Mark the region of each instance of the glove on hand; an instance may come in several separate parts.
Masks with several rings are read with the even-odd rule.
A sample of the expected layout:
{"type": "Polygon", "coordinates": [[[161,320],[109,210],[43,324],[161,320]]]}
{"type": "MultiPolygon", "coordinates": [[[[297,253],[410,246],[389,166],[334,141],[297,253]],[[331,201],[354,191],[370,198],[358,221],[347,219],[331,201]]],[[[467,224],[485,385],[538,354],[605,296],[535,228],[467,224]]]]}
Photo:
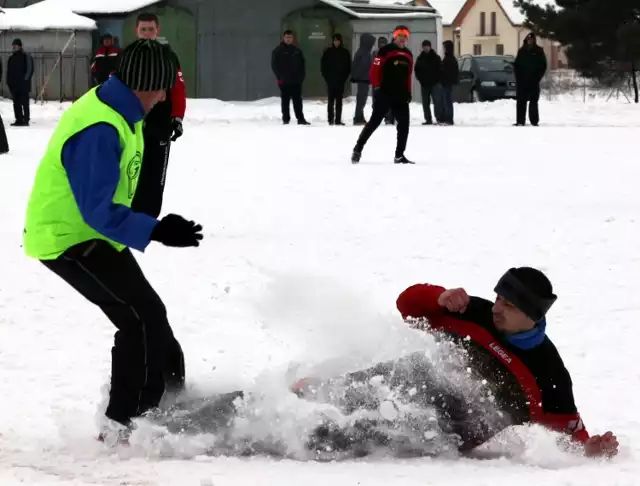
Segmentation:
{"type": "Polygon", "coordinates": [[[198,247],[203,237],[201,233],[202,229],[201,225],[197,224],[193,221],[188,221],[179,215],[169,214],[162,219],[156,226],[152,232],[151,239],[159,242],[167,246],[174,247],[198,247]]]}
{"type": "Polygon", "coordinates": [[[173,136],[171,137],[171,141],[175,141],[183,135],[183,122],[182,118],[178,117],[174,117],[172,120],[172,130],[173,136]]]}

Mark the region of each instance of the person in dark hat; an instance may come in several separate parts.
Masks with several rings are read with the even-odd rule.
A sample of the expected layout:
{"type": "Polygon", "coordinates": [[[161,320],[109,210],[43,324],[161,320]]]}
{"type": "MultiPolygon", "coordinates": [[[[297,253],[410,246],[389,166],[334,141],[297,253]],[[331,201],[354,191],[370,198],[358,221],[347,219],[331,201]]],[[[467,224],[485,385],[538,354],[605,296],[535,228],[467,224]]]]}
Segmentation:
{"type": "Polygon", "coordinates": [[[34,65],[32,56],[24,51],[21,39],[17,38],[12,42],[13,52],[9,58],[7,64],[7,85],[11,94],[13,101],[15,120],[12,126],[29,126],[30,122],[30,103],[29,99],[31,91],[31,83],[34,72],[34,65]]]}
{"type": "Polygon", "coordinates": [[[489,439],[507,426],[534,423],[565,434],[570,441],[582,448],[587,456],[617,455],[618,445],[616,437],[610,432],[590,437],[574,402],[571,378],[555,346],[546,333],[548,312],[557,299],[549,279],[539,270],[527,267],[509,269],[500,279],[495,288],[497,296],[494,302],[471,296],[462,288],[449,289],[429,284],[417,284],[402,292],[397,300],[397,307],[404,319],[412,326],[431,333],[442,333],[469,357],[465,364],[479,380],[485,380],[503,419],[489,421],[487,417],[477,417],[473,423],[464,418],[463,408],[449,408],[446,413],[460,418],[453,428],[465,439],[462,449],[471,450],[489,439]]]}
{"type": "Polygon", "coordinates": [[[420,82],[423,110],[425,121],[423,125],[433,125],[433,118],[431,110],[431,102],[433,98],[436,113],[440,113],[439,101],[439,87],[442,61],[440,57],[432,47],[431,41],[427,39],[422,42],[422,51],[416,61],[414,72],[415,70],[416,79],[420,82]]]}
{"type": "Polygon", "coordinates": [[[91,65],[91,69],[93,80],[95,85],[104,83],[112,74],[114,74],[118,66],[120,52],[121,52],[120,48],[114,45],[114,39],[112,35],[107,33],[102,36],[101,45],[96,51],[91,65]]]}
{"type": "MultiPolygon", "coordinates": [[[[462,289],[450,289],[428,284],[417,284],[401,292],[396,306],[409,325],[432,336],[438,345],[428,351],[420,351],[362,370],[327,379],[301,378],[289,387],[300,399],[334,407],[344,418],[338,422],[323,414],[306,441],[307,448],[325,460],[366,456],[383,448],[395,456],[406,457],[446,455],[455,452],[472,457],[493,457],[479,447],[509,427],[526,424],[538,424],[563,435],[565,446],[589,457],[612,457],[618,453],[618,440],[611,432],[590,437],[574,402],[571,379],[556,348],[546,333],[547,316],[557,297],[548,278],[539,270],[528,267],[508,269],[495,286],[496,298],[493,302],[470,296],[462,289]]],[[[163,424],[180,431],[196,428],[197,433],[210,433],[224,438],[237,413],[236,402],[239,398],[249,402],[256,398],[255,392],[236,392],[209,398],[203,406],[197,404],[187,413],[165,415],[179,419],[163,424]]],[[[278,450],[277,444],[248,444],[248,449],[278,450]]]]}
{"type": "Polygon", "coordinates": [[[380,125],[391,109],[397,122],[397,140],[394,160],[394,164],[414,164],[405,155],[405,151],[409,133],[410,113],[409,104],[411,100],[413,68],[414,64],[413,55],[407,46],[410,35],[409,29],[404,26],[398,26],[394,31],[392,43],[382,47],[375,57],[371,67],[370,78],[373,91],[373,110],[370,119],[363,129],[352,152],[351,163],[359,164],[364,147],[370,138],[380,125]]]}
{"type": "Polygon", "coordinates": [[[107,442],[124,440],[130,431],[132,419],[157,406],[166,391],[179,391],[185,380],[184,356],[171,328],[164,304],[146,279],[129,248],[143,252],[153,240],[170,247],[198,247],[202,237],[202,226],[171,213],[160,220],[130,208],[136,192],[144,151],[142,127],[145,114],[164,98],[176,80],[176,66],[168,50],[154,40],[139,40],[128,46],[122,53],[119,68],[105,83],[87,92],[63,113],[38,168],[27,208],[23,239],[25,252],[61,278],[89,301],[100,307],[117,329],[112,352],[111,385],[106,417],[100,438],[107,442]]]}
{"type": "Polygon", "coordinates": [[[514,72],[516,80],[517,101],[516,126],[523,126],[526,124],[527,108],[531,125],[538,126],[539,122],[539,112],[540,84],[547,70],[547,61],[543,48],[537,44],[537,36],[532,32],[525,37],[523,45],[519,50],[514,65],[514,72]]]}
{"type": "Polygon", "coordinates": [[[345,125],[342,121],[342,116],[343,98],[346,84],[351,72],[351,56],[349,50],[344,47],[341,34],[337,33],[333,35],[332,45],[325,50],[321,59],[321,73],[327,85],[328,99],[328,121],[329,125],[345,125]]]}

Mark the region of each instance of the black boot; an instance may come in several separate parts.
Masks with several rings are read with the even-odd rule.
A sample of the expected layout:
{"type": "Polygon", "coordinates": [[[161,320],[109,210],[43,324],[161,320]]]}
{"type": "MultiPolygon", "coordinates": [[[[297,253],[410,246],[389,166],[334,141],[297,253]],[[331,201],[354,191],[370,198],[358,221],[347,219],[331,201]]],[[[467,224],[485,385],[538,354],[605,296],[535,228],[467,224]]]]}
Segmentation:
{"type": "Polygon", "coordinates": [[[358,164],[360,161],[362,153],[362,148],[356,146],[353,150],[351,160],[352,164],[358,164]]]}
{"type": "Polygon", "coordinates": [[[399,157],[397,155],[394,159],[394,163],[397,164],[415,164],[415,162],[411,161],[408,159],[403,155],[399,157]]]}

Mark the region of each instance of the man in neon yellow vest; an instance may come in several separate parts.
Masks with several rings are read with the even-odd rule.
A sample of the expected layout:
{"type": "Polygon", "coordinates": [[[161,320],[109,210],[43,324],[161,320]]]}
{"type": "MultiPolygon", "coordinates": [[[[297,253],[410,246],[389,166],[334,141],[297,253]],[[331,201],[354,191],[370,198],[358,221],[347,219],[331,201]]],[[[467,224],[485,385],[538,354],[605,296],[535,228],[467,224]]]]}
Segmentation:
{"type": "Polygon", "coordinates": [[[203,227],[172,213],[161,220],[131,210],[131,202],[135,194],[143,153],[142,129],[144,117],[165,95],[176,79],[176,67],[168,50],[156,41],[138,40],[122,51],[119,70],[103,84],[93,89],[75,102],[62,116],[38,168],[27,210],[23,244],[27,255],[39,260],[91,302],[99,306],[117,329],[112,355],[110,398],[100,438],[106,442],[125,440],[132,428],[132,419],[157,406],[166,390],[180,390],[184,382],[184,359],[181,348],[172,331],[163,302],[147,281],[129,248],[143,252],[152,240],[174,247],[198,247],[203,227]]]}

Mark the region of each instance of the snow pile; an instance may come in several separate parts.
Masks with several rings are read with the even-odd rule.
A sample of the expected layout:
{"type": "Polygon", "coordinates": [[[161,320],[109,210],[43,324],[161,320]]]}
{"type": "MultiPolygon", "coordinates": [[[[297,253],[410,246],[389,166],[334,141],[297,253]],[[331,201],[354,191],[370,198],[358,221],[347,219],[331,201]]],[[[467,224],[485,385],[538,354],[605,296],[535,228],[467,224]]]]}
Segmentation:
{"type": "Polygon", "coordinates": [[[22,8],[5,8],[0,11],[0,30],[28,31],[53,30],[93,30],[97,28],[95,21],[72,12],[70,9],[61,8],[42,2],[22,8]]]}
{"type": "Polygon", "coordinates": [[[56,8],[68,10],[80,14],[124,14],[145,8],[160,2],[160,0],[44,0],[40,3],[56,8]]]}

